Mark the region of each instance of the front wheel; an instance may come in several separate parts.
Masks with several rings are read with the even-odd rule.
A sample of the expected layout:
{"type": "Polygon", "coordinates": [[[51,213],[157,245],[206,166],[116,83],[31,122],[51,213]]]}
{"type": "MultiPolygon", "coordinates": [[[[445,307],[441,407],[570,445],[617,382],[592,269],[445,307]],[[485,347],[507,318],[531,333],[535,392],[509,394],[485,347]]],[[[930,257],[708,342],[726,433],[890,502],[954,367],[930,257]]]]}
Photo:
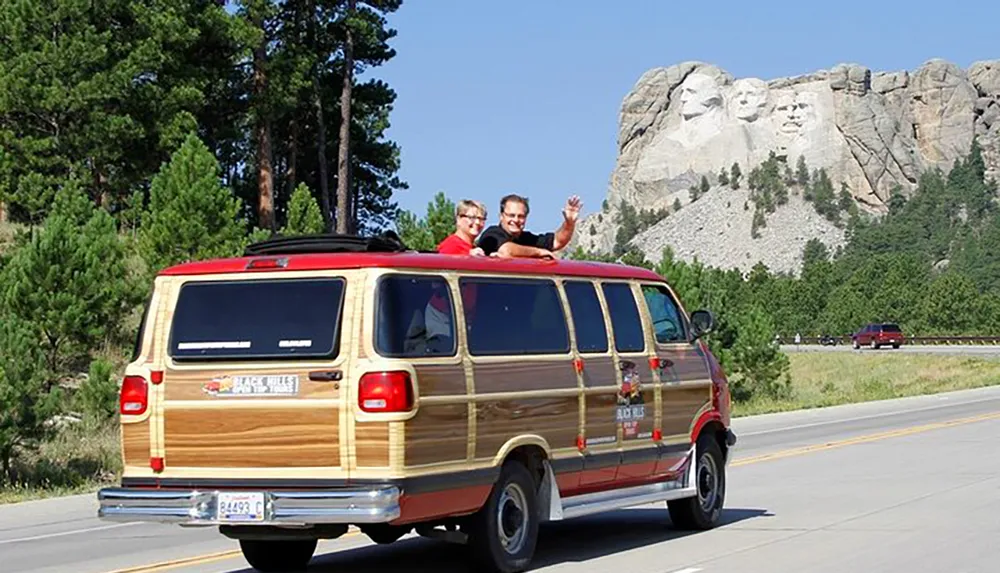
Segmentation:
{"type": "Polygon", "coordinates": [[[241,539],[240,546],[245,559],[255,570],[268,573],[273,572],[304,571],[312,558],[317,545],[317,539],[301,540],[275,540],[241,539]]]}
{"type": "Polygon", "coordinates": [[[699,437],[696,448],[695,484],[698,495],[683,499],[668,501],[668,507],[672,522],[679,529],[707,530],[715,527],[720,520],[725,498],[726,483],[725,468],[721,447],[712,435],[706,433],[699,437]]]}
{"type": "Polygon", "coordinates": [[[518,573],[526,570],[534,554],[539,528],[538,507],[534,480],[525,466],[517,462],[508,462],[503,467],[497,481],[483,507],[473,516],[469,526],[468,546],[485,570],[497,573],[518,573]]]}

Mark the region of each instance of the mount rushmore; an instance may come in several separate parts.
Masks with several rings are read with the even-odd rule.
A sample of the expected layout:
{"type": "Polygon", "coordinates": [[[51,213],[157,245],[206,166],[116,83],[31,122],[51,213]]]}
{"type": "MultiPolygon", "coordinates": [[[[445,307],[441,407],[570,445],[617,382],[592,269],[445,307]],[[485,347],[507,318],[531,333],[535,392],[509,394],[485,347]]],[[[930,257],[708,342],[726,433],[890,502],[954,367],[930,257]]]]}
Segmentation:
{"type": "Polygon", "coordinates": [[[584,219],[577,241],[587,251],[610,253],[615,245],[616,217],[623,202],[637,209],[675,211],[630,241],[656,262],[664,246],[670,245],[678,256],[689,260],[696,256],[707,265],[748,269],[760,260],[776,271],[796,271],[803,246],[814,237],[834,248],[844,243],[844,231],[820,215],[799,196],[773,213],[757,239],[750,238],[752,212],[745,207],[750,193],[745,184],[736,190],[719,185],[719,172],[737,163],[745,175],[774,153],[794,169],[801,156],[810,169],[824,168],[839,191],[844,185],[860,210],[877,216],[883,212],[894,189],[911,193],[924,169],[938,167],[947,172],[955,160],[967,155],[975,135],[982,148],[989,175],[1000,179],[1000,60],[974,63],[968,70],[942,60],[930,60],[915,71],[874,72],[858,64],[842,64],[810,74],[767,81],[756,78],[736,78],[711,63],[689,62],[646,71],[623,100],[619,116],[618,155],[603,210],[584,219]],[[706,176],[712,189],[694,203],[688,190],[706,176]]]}

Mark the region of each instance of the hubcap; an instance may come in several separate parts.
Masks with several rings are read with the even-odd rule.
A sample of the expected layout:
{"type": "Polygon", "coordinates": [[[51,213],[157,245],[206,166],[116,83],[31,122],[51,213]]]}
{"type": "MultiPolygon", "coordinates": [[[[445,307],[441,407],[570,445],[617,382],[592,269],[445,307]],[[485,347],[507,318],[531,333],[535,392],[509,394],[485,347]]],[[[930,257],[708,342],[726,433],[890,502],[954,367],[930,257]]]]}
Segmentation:
{"type": "Polygon", "coordinates": [[[515,483],[508,483],[503,491],[497,506],[497,523],[501,544],[507,554],[517,554],[524,545],[527,534],[528,517],[526,496],[520,486],[515,483]]]}
{"type": "Polygon", "coordinates": [[[699,503],[703,511],[708,513],[712,512],[715,508],[719,493],[719,475],[715,460],[710,454],[706,452],[700,458],[697,470],[697,482],[699,503]]]}

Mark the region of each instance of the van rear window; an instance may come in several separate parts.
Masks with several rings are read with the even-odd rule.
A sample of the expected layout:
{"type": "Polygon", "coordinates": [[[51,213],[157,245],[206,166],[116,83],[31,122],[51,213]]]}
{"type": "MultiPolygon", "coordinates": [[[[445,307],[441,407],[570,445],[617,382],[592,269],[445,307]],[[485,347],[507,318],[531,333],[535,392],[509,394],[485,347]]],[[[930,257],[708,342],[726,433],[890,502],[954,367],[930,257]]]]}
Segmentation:
{"type": "Polygon", "coordinates": [[[338,354],[339,326],[345,285],[344,279],[291,279],[240,281],[212,281],[188,283],[181,288],[174,314],[169,346],[171,356],[176,360],[334,358],[338,354]]]}

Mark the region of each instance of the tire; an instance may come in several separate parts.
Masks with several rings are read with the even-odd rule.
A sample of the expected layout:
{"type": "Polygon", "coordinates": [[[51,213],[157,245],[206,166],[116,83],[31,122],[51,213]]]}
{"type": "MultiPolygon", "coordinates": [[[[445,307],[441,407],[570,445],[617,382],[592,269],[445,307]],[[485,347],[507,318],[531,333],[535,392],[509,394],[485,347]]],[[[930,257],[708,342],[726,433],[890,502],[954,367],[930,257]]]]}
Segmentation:
{"type": "Polygon", "coordinates": [[[892,345],[893,349],[898,349],[900,348],[900,344],[894,344],[892,345]]]}
{"type": "Polygon", "coordinates": [[[856,339],[854,339],[852,344],[854,349],[857,350],[861,349],[860,348],[860,345],[856,339]]]}
{"type": "Polygon", "coordinates": [[[878,350],[880,347],[880,345],[874,340],[872,340],[870,344],[872,349],[874,350],[878,350]]]}
{"type": "Polygon", "coordinates": [[[725,467],[722,452],[718,443],[711,434],[705,433],[699,437],[696,448],[696,477],[695,482],[698,492],[696,496],[667,502],[671,520],[676,528],[686,530],[705,530],[713,528],[719,523],[725,499],[726,482],[725,467]]]}
{"type": "Polygon", "coordinates": [[[286,571],[304,571],[312,558],[317,545],[317,539],[305,540],[275,540],[241,539],[240,546],[245,559],[255,570],[267,573],[286,571]]]}
{"type": "Polygon", "coordinates": [[[361,531],[377,544],[390,544],[396,541],[404,535],[411,531],[412,527],[396,526],[385,524],[372,524],[370,525],[361,526],[361,531]]]}
{"type": "Polygon", "coordinates": [[[535,552],[539,527],[538,504],[534,480],[525,466],[518,462],[511,461],[504,464],[498,479],[484,505],[470,520],[468,528],[468,547],[472,552],[472,556],[484,570],[493,573],[518,573],[526,570],[535,552]]]}

